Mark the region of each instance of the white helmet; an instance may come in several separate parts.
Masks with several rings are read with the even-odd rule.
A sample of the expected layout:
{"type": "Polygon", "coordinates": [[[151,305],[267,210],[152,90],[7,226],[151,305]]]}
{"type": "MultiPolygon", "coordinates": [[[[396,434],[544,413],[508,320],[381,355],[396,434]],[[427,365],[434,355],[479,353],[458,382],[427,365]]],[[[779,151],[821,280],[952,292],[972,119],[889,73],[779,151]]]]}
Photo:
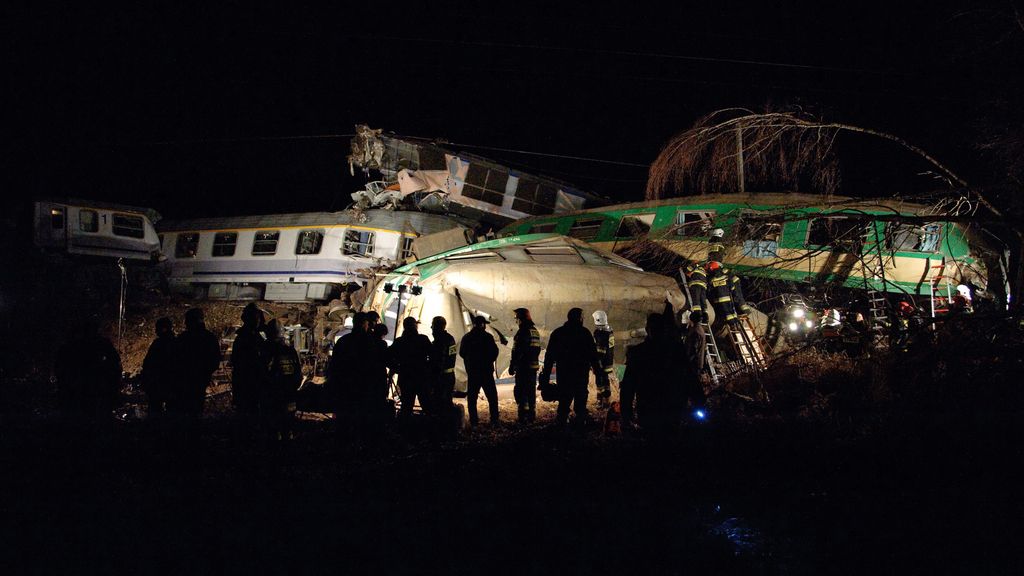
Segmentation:
{"type": "Polygon", "coordinates": [[[971,295],[969,287],[965,285],[961,284],[956,287],[957,292],[965,299],[968,301],[971,301],[971,295]]]}
{"type": "Polygon", "coordinates": [[[716,239],[714,238],[719,238],[719,239],[724,237],[724,230],[720,228],[716,228],[712,230],[711,234],[711,238],[716,239]]]}
{"type": "Polygon", "coordinates": [[[596,326],[608,326],[608,320],[607,313],[602,310],[596,310],[592,315],[596,326]]]}

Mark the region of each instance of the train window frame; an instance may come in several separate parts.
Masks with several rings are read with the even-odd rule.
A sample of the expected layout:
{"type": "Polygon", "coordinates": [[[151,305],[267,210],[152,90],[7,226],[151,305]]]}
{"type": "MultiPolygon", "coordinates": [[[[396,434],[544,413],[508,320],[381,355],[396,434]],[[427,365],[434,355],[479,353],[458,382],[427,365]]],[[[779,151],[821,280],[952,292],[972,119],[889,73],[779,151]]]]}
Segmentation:
{"type": "Polygon", "coordinates": [[[252,256],[272,256],[276,255],[277,250],[280,238],[280,230],[259,230],[254,233],[253,242],[251,253],[252,256]]]}
{"type": "Polygon", "coordinates": [[[584,259],[575,248],[568,246],[536,246],[523,249],[535,263],[554,264],[584,264],[584,259]]]}
{"type": "Polygon", "coordinates": [[[405,261],[406,259],[415,257],[413,250],[413,243],[416,237],[414,236],[403,236],[400,237],[399,248],[399,261],[405,261]]]}
{"type": "Polygon", "coordinates": [[[117,213],[113,213],[111,219],[112,231],[114,235],[124,237],[140,239],[145,238],[145,222],[142,216],[129,214],[117,213]]]}
{"type": "Polygon", "coordinates": [[[92,233],[99,233],[99,216],[96,210],[81,209],[79,212],[79,229],[81,232],[92,233]],[[88,221],[83,217],[87,215],[91,215],[91,221],[88,221]]]}
{"type": "Polygon", "coordinates": [[[708,238],[713,227],[714,220],[717,215],[716,210],[677,210],[673,222],[673,231],[675,236],[686,238],[708,238]],[[686,215],[699,215],[699,219],[688,222],[686,220],[686,215]],[[695,229],[699,230],[696,233],[686,233],[695,229]],[[684,217],[680,222],[680,216],[684,217]],[[685,228],[689,226],[689,231],[685,228]]]}
{"type": "Polygon", "coordinates": [[[325,229],[318,228],[306,229],[299,230],[296,240],[295,251],[295,255],[315,255],[320,254],[326,233],[325,229]],[[312,245],[306,244],[306,240],[311,237],[315,239],[312,245]],[[316,236],[310,236],[311,234],[316,236]]]}
{"type": "Polygon", "coordinates": [[[568,236],[585,241],[589,241],[598,237],[606,219],[598,217],[599,218],[579,218],[574,220],[567,232],[568,236]]]}
{"type": "Polygon", "coordinates": [[[375,232],[373,231],[351,228],[345,230],[343,234],[342,251],[343,255],[368,257],[372,257],[375,243],[375,232]],[[353,239],[349,239],[352,234],[358,235],[353,239]],[[363,239],[364,235],[366,239],[363,239]]]}
{"type": "Polygon", "coordinates": [[[940,250],[942,239],[943,227],[941,222],[929,222],[919,225],[901,222],[886,222],[884,229],[884,244],[887,250],[895,252],[912,253],[936,253],[940,250]],[[917,241],[908,245],[907,238],[913,235],[917,237],[917,241]],[[929,228],[933,227],[934,231],[928,232],[929,228]]]}
{"type": "Polygon", "coordinates": [[[533,234],[547,233],[551,233],[555,232],[559,222],[555,222],[549,222],[533,224],[530,228],[528,233],[533,234]]]}
{"type": "Polygon", "coordinates": [[[175,258],[193,258],[196,256],[199,242],[199,233],[195,232],[182,232],[177,234],[175,245],[175,258]]]}
{"type": "Polygon", "coordinates": [[[51,208],[51,229],[56,230],[63,230],[65,226],[65,213],[63,208],[51,208]]]}
{"type": "Polygon", "coordinates": [[[859,252],[863,246],[868,227],[861,218],[852,218],[845,216],[827,216],[812,218],[808,222],[805,246],[812,247],[818,247],[823,250],[834,250],[842,252],[859,252]],[[831,235],[828,242],[820,243],[815,241],[816,225],[818,221],[825,222],[850,222],[854,226],[860,225],[861,233],[851,239],[839,234],[831,235]]]}
{"type": "Polygon", "coordinates": [[[230,257],[236,255],[238,232],[215,232],[211,252],[211,257],[230,257]]]}
{"type": "Polygon", "coordinates": [[[625,214],[620,217],[619,222],[616,228],[615,237],[620,239],[625,238],[641,238],[648,235],[652,229],[654,221],[657,215],[657,212],[641,212],[639,213],[625,214]],[[637,227],[627,233],[623,234],[625,226],[632,226],[637,227]],[[639,225],[646,226],[646,230],[640,230],[639,225]],[[643,221],[649,217],[651,222],[643,221]]]}

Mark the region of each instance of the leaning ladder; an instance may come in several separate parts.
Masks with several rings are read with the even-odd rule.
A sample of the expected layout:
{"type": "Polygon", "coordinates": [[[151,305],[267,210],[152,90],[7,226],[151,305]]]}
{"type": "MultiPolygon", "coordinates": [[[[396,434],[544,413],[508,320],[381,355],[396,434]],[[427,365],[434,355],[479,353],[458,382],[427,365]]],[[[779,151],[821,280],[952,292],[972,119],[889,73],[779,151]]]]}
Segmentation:
{"type": "Polygon", "coordinates": [[[863,274],[866,291],[870,307],[871,320],[870,329],[873,341],[877,343],[882,340],[885,331],[889,323],[886,293],[887,281],[885,277],[885,261],[882,253],[883,247],[876,223],[870,223],[870,229],[866,231],[863,245],[866,252],[871,254],[874,268],[870,270],[866,259],[862,259],[863,274]],[[874,283],[880,281],[881,289],[874,283]]]}
{"type": "MultiPolygon", "coordinates": [[[[701,327],[704,332],[706,338],[705,343],[705,364],[711,377],[712,381],[716,387],[719,383],[719,376],[716,367],[722,364],[721,356],[714,335],[708,322],[705,320],[700,323],[701,327]]],[[[692,308],[693,301],[684,269],[680,268],[679,273],[684,290],[686,295],[687,301],[692,308]]]]}
{"type": "Polygon", "coordinates": [[[943,257],[940,264],[931,266],[932,271],[937,269],[937,273],[933,275],[929,282],[930,309],[933,319],[939,313],[943,313],[948,312],[952,296],[952,291],[950,282],[944,271],[946,264],[945,257],[943,257]],[[946,288],[945,303],[945,307],[941,308],[936,308],[936,294],[939,283],[944,283],[946,288]]]}

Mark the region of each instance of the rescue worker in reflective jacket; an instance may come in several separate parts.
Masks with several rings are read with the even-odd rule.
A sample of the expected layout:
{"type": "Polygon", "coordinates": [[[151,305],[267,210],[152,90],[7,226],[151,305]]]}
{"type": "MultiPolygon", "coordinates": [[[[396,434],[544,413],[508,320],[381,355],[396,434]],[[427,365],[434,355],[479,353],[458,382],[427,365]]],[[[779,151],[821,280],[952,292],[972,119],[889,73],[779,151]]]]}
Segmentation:
{"type": "Polygon", "coordinates": [[[735,310],[729,278],[721,264],[716,261],[712,261],[707,264],[708,279],[710,286],[708,297],[715,309],[718,320],[734,326],[738,323],[738,317],[735,310]]]}
{"type": "Polygon", "coordinates": [[[740,278],[734,274],[728,269],[723,269],[728,279],[730,294],[736,312],[739,317],[744,318],[749,315],[751,308],[745,299],[742,289],[740,278]]]}
{"type": "Polygon", "coordinates": [[[165,414],[168,395],[174,384],[173,376],[175,363],[175,338],[172,319],[163,317],[156,321],[156,338],[152,343],[143,362],[142,378],[144,390],[147,396],[148,404],[148,418],[158,418],[165,414]]]}
{"type": "Polygon", "coordinates": [[[614,332],[608,323],[607,312],[599,310],[593,313],[595,329],[593,334],[599,359],[599,369],[594,377],[597,390],[597,400],[600,408],[608,408],[611,394],[610,378],[613,370],[615,341],[614,332]]]}
{"type": "Polygon", "coordinates": [[[635,414],[644,433],[657,437],[662,437],[671,433],[679,423],[688,398],[697,408],[704,405],[704,395],[696,371],[690,361],[681,341],[670,336],[672,330],[666,329],[667,318],[661,314],[649,314],[646,326],[647,336],[644,342],[629,347],[627,351],[626,368],[620,389],[620,399],[623,423],[627,426],[632,424],[635,414]]]}
{"type": "Polygon", "coordinates": [[[557,366],[557,380],[558,402],[556,426],[561,427],[567,423],[571,404],[575,417],[575,423],[579,428],[586,424],[589,374],[592,369],[596,373],[601,371],[594,337],[583,324],[583,311],[579,308],[572,308],[567,315],[567,321],[552,332],[546,352],[543,370],[540,376],[541,383],[548,383],[553,368],[557,366]]]}
{"type": "Polygon", "coordinates": [[[412,317],[406,317],[403,321],[403,332],[389,349],[389,363],[392,371],[398,374],[398,383],[401,403],[400,416],[404,418],[411,416],[416,398],[418,398],[424,411],[430,413],[434,411],[433,398],[430,397],[430,387],[432,378],[430,360],[432,345],[428,337],[418,333],[418,321],[412,317]]]}
{"type": "Polygon", "coordinates": [[[261,395],[261,401],[272,439],[287,440],[293,437],[294,414],[296,410],[296,395],[302,380],[301,364],[296,350],[286,342],[283,327],[276,318],[266,325],[265,332],[267,339],[264,356],[266,360],[267,372],[266,385],[261,395]]]}
{"type": "Polygon", "coordinates": [[[486,331],[487,320],[482,316],[474,316],[473,327],[462,339],[460,343],[459,355],[463,358],[468,378],[467,403],[470,425],[475,427],[478,423],[477,399],[482,389],[488,402],[491,426],[499,425],[499,410],[494,371],[494,363],[498,356],[499,351],[492,335],[486,331]]]}
{"type": "Polygon", "coordinates": [[[247,304],[241,313],[242,326],[236,333],[231,352],[232,376],[232,400],[236,409],[246,421],[256,417],[259,411],[260,394],[265,385],[266,371],[266,362],[264,356],[266,342],[262,333],[264,318],[263,313],[254,303],[247,304]]]}
{"type": "Polygon", "coordinates": [[[707,260],[711,262],[716,262],[720,263],[723,261],[725,249],[723,242],[724,234],[724,230],[720,228],[717,228],[712,231],[708,241],[708,247],[707,260]]]}
{"type": "Polygon", "coordinates": [[[689,309],[693,312],[706,312],[708,303],[707,296],[708,285],[707,280],[707,274],[703,266],[698,263],[691,263],[686,266],[685,271],[687,278],[687,284],[691,301],[689,309]]]}
{"type": "Polygon", "coordinates": [[[454,405],[452,401],[455,383],[455,365],[457,357],[457,345],[453,336],[446,331],[446,318],[439,316],[432,318],[431,329],[433,339],[430,357],[432,369],[434,375],[432,396],[436,403],[438,410],[448,410],[454,405]]]}
{"type": "Polygon", "coordinates": [[[514,336],[509,373],[515,377],[514,396],[518,406],[518,423],[529,423],[534,421],[535,417],[537,374],[539,367],[539,357],[541,349],[539,332],[535,326],[528,309],[524,308],[518,308],[513,311],[520,328],[514,336]]]}

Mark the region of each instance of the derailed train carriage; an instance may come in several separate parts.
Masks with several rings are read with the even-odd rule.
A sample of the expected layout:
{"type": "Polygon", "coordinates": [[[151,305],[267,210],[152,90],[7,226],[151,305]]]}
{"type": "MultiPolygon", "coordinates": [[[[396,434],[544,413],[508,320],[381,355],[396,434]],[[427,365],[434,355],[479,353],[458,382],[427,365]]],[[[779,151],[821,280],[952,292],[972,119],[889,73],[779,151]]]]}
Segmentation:
{"type": "Polygon", "coordinates": [[[461,227],[459,221],[451,217],[412,211],[380,210],[286,214],[198,219],[160,222],[159,231],[166,258],[165,266],[170,290],[200,298],[223,299],[261,299],[285,302],[307,302],[322,301],[336,296],[346,287],[361,285],[372,279],[376,271],[389,268],[413,256],[415,238],[461,227]]]}
{"type": "MultiPolygon", "coordinates": [[[[584,309],[588,327],[593,329],[589,315],[596,310],[605,310],[616,333],[616,360],[622,363],[627,345],[642,340],[646,317],[650,312],[662,312],[666,299],[678,309],[686,302],[675,280],[668,277],[644,271],[626,259],[578,240],[552,234],[530,234],[487,241],[442,253],[398,268],[381,281],[367,299],[364,308],[377,311],[394,335],[404,318],[413,317],[421,322],[421,331],[427,333],[433,316],[446,318],[449,332],[459,341],[472,327],[472,316],[480,315],[490,320],[488,330],[500,345],[496,367],[499,378],[507,378],[513,337],[517,329],[512,310],[521,307],[529,308],[545,345],[552,330],[565,322],[567,313],[573,306],[584,309]]],[[[466,373],[460,357],[455,368],[460,389],[465,389],[466,373]]]]}
{"type": "Polygon", "coordinates": [[[986,247],[986,243],[971,226],[952,221],[928,206],[895,200],[862,200],[835,198],[825,201],[819,196],[795,194],[721,194],[617,205],[556,216],[522,219],[503,229],[502,235],[548,232],[563,234],[635,258],[652,245],[689,262],[705,259],[711,229],[725,229],[723,263],[741,277],[788,282],[798,285],[825,285],[912,297],[930,297],[964,283],[997,299],[1005,297],[1005,279],[995,274],[1001,254],[986,247]]]}
{"type": "Polygon", "coordinates": [[[75,255],[120,258],[131,260],[154,261],[160,258],[160,242],[153,223],[160,218],[154,211],[144,208],[87,200],[68,199],[39,201],[34,203],[34,245],[45,250],[54,250],[75,255]]]}

